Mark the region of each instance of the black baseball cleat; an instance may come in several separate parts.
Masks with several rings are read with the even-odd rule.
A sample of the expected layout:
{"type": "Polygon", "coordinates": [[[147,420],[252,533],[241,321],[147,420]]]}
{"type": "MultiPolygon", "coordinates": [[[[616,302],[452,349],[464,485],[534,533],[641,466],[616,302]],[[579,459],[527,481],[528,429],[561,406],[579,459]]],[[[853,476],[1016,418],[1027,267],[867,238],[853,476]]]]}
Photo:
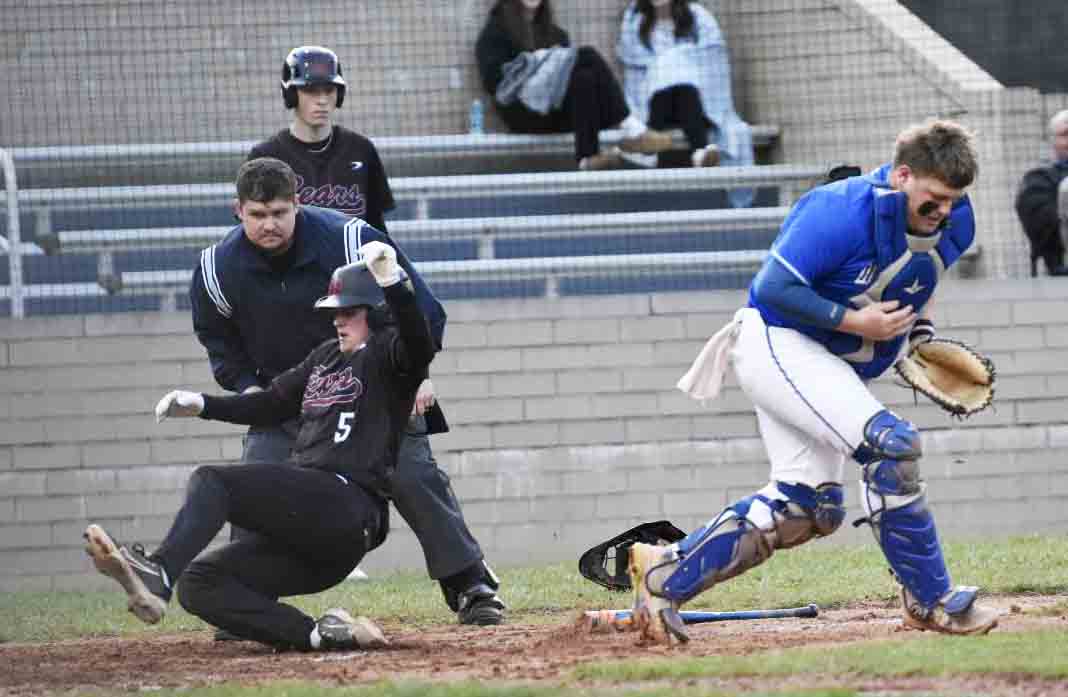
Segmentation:
{"type": "Polygon", "coordinates": [[[129,547],[118,544],[100,525],[88,525],[84,535],[86,542],[86,551],[99,571],[117,581],[128,594],[128,609],[148,625],[158,623],[165,614],[167,605],[171,596],[171,590],[166,578],[166,573],[160,564],[149,559],[140,543],[129,547]]]}
{"type": "Polygon", "coordinates": [[[215,632],[213,637],[215,641],[220,642],[243,641],[245,640],[241,637],[227,630],[219,628],[215,632]]]}
{"type": "Polygon", "coordinates": [[[480,582],[459,595],[458,604],[458,620],[461,625],[489,626],[502,624],[503,620],[505,605],[490,586],[480,582]]]}
{"type": "Polygon", "coordinates": [[[316,626],[320,639],[319,650],[351,650],[383,647],[389,643],[379,627],[371,620],[363,616],[354,618],[343,609],[334,608],[329,610],[317,620],[316,626]]]}

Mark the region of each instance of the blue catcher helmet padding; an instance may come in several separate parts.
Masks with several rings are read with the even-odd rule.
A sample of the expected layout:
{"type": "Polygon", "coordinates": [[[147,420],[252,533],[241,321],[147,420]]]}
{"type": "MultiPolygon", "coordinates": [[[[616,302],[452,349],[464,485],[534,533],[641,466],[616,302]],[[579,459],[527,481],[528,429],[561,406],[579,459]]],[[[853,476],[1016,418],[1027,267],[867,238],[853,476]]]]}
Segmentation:
{"type": "Polygon", "coordinates": [[[715,519],[677,543],[679,563],[663,582],[659,593],[673,601],[684,602],[716,584],[744,572],[768,559],[775,549],[789,548],[832,533],[840,526],[845,516],[842,487],[834,483],[824,484],[814,489],[802,484],[772,482],[758,492],[728,507],[715,519]]]}
{"type": "Polygon", "coordinates": [[[877,541],[898,580],[925,609],[930,609],[950,590],[951,584],[932,516],[926,505],[925,486],[920,476],[917,460],[921,453],[919,433],[911,423],[900,419],[886,409],[872,416],[865,428],[865,441],[853,455],[863,465],[862,498],[868,522],[872,527],[877,541]]]}
{"type": "Polygon", "coordinates": [[[283,100],[287,109],[295,108],[298,103],[298,87],[320,84],[331,84],[337,87],[336,107],[340,108],[343,103],[347,84],[342,76],[342,68],[338,57],[332,50],[318,46],[302,46],[293,49],[287,56],[283,64],[281,86],[283,100]]]}

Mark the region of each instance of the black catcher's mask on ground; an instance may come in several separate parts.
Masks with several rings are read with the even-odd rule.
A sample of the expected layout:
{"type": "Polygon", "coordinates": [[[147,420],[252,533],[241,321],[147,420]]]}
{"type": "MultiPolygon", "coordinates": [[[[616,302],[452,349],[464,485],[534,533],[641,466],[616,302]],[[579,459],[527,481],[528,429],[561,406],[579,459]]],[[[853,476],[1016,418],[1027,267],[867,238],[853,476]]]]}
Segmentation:
{"type": "Polygon", "coordinates": [[[635,543],[656,544],[672,543],[685,538],[685,533],[666,520],[641,524],[586,551],[579,559],[579,569],[582,576],[611,590],[626,591],[632,589],[628,571],[628,555],[630,547],[635,543]]]}

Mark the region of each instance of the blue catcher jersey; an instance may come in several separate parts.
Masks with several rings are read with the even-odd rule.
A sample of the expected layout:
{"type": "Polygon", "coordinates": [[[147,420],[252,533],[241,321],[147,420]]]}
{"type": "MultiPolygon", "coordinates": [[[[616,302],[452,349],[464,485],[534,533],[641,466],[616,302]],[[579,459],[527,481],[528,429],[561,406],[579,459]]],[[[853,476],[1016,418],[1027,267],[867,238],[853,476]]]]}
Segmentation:
{"type": "MultiPolygon", "coordinates": [[[[806,194],[792,209],[771,249],[771,255],[820,296],[856,310],[872,302],[896,300],[920,313],[930,299],[941,276],[971,244],[975,235],[974,214],[966,196],[955,204],[945,224],[932,235],[914,234],[907,229],[906,194],[891,189],[888,182],[889,164],[866,176],[850,178],[819,187],[806,194]]],[[[767,325],[795,329],[825,346],[831,352],[849,362],[863,380],[880,376],[896,359],[907,336],[876,342],[850,334],[812,326],[781,315],[756,300],[751,287],[748,304],[759,311],[767,325]]]]}

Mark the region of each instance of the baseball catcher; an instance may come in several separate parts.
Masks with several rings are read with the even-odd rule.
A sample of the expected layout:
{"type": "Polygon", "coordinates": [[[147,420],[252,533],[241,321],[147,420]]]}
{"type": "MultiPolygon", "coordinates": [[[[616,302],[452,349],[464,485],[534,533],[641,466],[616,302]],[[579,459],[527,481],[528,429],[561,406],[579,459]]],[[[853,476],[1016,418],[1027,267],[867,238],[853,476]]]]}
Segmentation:
{"type": "Polygon", "coordinates": [[[908,627],[957,635],[986,633],[997,625],[999,612],[978,602],[976,587],[952,585],[918,465],[923,454],[918,428],[885,407],[867,386],[897,362],[911,333],[915,342],[899,369],[952,412],[963,416],[990,403],[994,373],[990,362],[959,344],[933,339],[932,301],[939,279],[975,240],[975,219],[966,191],[979,172],[972,134],[956,122],[941,120],[908,127],[897,136],[893,161],[864,176],[847,176],[809,191],[793,207],[750,289],[747,305],[709,341],[678,386],[696,399],[715,398],[728,365],[754,406],[771,467],[769,482],[761,489],[734,502],[679,541],[663,546],[636,541],[629,547],[629,571],[635,595],[634,620],[644,638],[659,641],[689,639],[680,606],[701,593],[768,560],[774,553],[835,532],[846,518],[844,482],[847,465],[859,473],[865,518],[901,589],[904,622],[908,627]]]}

